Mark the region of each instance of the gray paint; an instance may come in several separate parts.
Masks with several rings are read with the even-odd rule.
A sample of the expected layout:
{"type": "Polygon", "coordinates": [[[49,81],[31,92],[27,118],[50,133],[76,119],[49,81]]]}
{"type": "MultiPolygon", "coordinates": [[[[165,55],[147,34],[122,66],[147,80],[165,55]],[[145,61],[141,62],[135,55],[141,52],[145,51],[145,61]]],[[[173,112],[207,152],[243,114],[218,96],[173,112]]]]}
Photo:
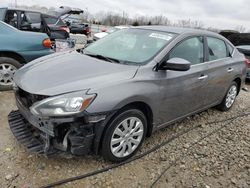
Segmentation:
{"type": "Polygon", "coordinates": [[[184,39],[191,36],[212,36],[220,38],[229,43],[226,39],[219,35],[211,32],[189,29],[149,26],[151,27],[138,27],[138,28],[164,31],[180,34],[167,46],[150,62],[143,66],[133,66],[110,63],[73,52],[64,53],[60,55],[53,55],[49,58],[45,57],[21,68],[16,74],[14,79],[17,85],[28,92],[36,94],[52,96],[74,91],[89,89],[89,93],[96,93],[97,97],[92,104],[85,110],[90,113],[100,113],[119,109],[128,104],[134,102],[145,102],[152,110],[153,114],[154,128],[161,127],[173,122],[184,117],[203,110],[220,103],[225,95],[231,83],[235,78],[239,78],[243,81],[245,78],[244,56],[235,49],[232,56],[221,60],[211,62],[207,62],[197,65],[192,65],[190,70],[185,72],[169,71],[154,71],[153,69],[156,64],[162,62],[169,51],[177,44],[184,39]],[[204,74],[208,77],[202,81],[198,79],[204,74]],[[228,72],[229,67],[233,69],[233,72],[228,72]]]}

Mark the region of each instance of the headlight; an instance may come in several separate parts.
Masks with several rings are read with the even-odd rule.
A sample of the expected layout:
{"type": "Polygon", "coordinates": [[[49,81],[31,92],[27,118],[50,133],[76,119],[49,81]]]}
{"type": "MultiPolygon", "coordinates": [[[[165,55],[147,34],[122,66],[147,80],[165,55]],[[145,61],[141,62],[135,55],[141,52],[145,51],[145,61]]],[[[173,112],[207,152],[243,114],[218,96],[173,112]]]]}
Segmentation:
{"type": "Polygon", "coordinates": [[[84,110],[92,103],[96,96],[96,94],[84,94],[82,90],[81,92],[78,92],[70,93],[54,97],[48,98],[33,104],[30,108],[32,114],[42,116],[48,117],[49,116],[62,116],[75,114],[83,111],[84,110]]]}

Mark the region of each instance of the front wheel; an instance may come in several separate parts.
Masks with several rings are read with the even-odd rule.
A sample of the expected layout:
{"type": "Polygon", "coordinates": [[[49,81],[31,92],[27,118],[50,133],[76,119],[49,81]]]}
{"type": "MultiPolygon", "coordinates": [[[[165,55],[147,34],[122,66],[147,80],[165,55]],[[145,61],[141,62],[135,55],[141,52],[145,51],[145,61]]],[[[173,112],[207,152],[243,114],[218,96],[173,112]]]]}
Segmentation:
{"type": "Polygon", "coordinates": [[[12,88],[13,82],[13,78],[15,73],[17,69],[21,67],[21,64],[19,62],[12,58],[6,57],[0,57],[0,91],[11,90],[12,88]]]}
{"type": "Polygon", "coordinates": [[[218,109],[222,111],[227,111],[231,109],[236,99],[238,92],[238,84],[236,82],[232,82],[232,83],[229,88],[226,95],[223,100],[222,103],[217,106],[218,109]]]}
{"type": "Polygon", "coordinates": [[[102,154],[105,159],[109,161],[116,162],[121,162],[126,160],[134,155],[138,150],[142,144],[144,140],[146,134],[147,128],[147,121],[145,115],[140,111],[136,109],[131,109],[122,112],[115,117],[108,127],[104,135],[104,138],[102,144],[102,154]]]}

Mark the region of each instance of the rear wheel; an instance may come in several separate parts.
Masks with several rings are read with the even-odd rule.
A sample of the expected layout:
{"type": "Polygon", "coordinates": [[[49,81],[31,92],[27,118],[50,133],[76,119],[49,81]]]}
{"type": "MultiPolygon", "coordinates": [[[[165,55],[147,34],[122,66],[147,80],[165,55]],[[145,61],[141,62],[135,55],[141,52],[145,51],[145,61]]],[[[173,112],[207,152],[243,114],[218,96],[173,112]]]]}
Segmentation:
{"type": "Polygon", "coordinates": [[[12,58],[6,57],[0,57],[0,91],[4,91],[12,89],[13,82],[13,78],[15,73],[17,69],[21,67],[21,64],[16,60],[12,58]]]}
{"type": "Polygon", "coordinates": [[[114,162],[121,162],[133,156],[138,150],[142,144],[144,140],[147,129],[147,123],[145,115],[140,111],[136,109],[130,109],[132,110],[127,110],[123,112],[116,116],[110,124],[105,133],[104,138],[102,144],[102,154],[105,159],[114,162]]]}
{"type": "Polygon", "coordinates": [[[222,103],[217,106],[218,109],[222,111],[227,111],[231,109],[236,99],[238,92],[238,87],[239,87],[237,83],[236,82],[232,82],[232,83],[229,88],[226,95],[223,100],[222,103]]]}

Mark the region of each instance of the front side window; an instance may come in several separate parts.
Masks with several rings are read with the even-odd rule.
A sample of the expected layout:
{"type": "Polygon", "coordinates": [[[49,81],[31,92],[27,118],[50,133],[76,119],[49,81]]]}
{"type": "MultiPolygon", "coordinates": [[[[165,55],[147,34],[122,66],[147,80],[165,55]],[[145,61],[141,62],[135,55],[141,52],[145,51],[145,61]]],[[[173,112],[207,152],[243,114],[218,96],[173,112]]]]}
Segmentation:
{"type": "Polygon", "coordinates": [[[226,45],[224,41],[223,40],[211,37],[207,37],[208,50],[209,57],[208,57],[210,62],[211,61],[212,61],[225,58],[228,57],[228,54],[226,45]]]}
{"type": "Polygon", "coordinates": [[[147,62],[160,52],[176,35],[171,33],[165,32],[148,30],[140,29],[136,29],[126,29],[115,32],[101,39],[87,47],[84,51],[85,54],[96,54],[110,58],[118,60],[122,63],[129,64],[144,64],[147,62]]]}
{"type": "Polygon", "coordinates": [[[188,61],[192,64],[196,64],[203,63],[204,61],[204,48],[203,37],[195,37],[187,39],[180,43],[175,47],[173,49],[169,54],[169,59],[174,58],[180,58],[184,59],[188,61]]]}

